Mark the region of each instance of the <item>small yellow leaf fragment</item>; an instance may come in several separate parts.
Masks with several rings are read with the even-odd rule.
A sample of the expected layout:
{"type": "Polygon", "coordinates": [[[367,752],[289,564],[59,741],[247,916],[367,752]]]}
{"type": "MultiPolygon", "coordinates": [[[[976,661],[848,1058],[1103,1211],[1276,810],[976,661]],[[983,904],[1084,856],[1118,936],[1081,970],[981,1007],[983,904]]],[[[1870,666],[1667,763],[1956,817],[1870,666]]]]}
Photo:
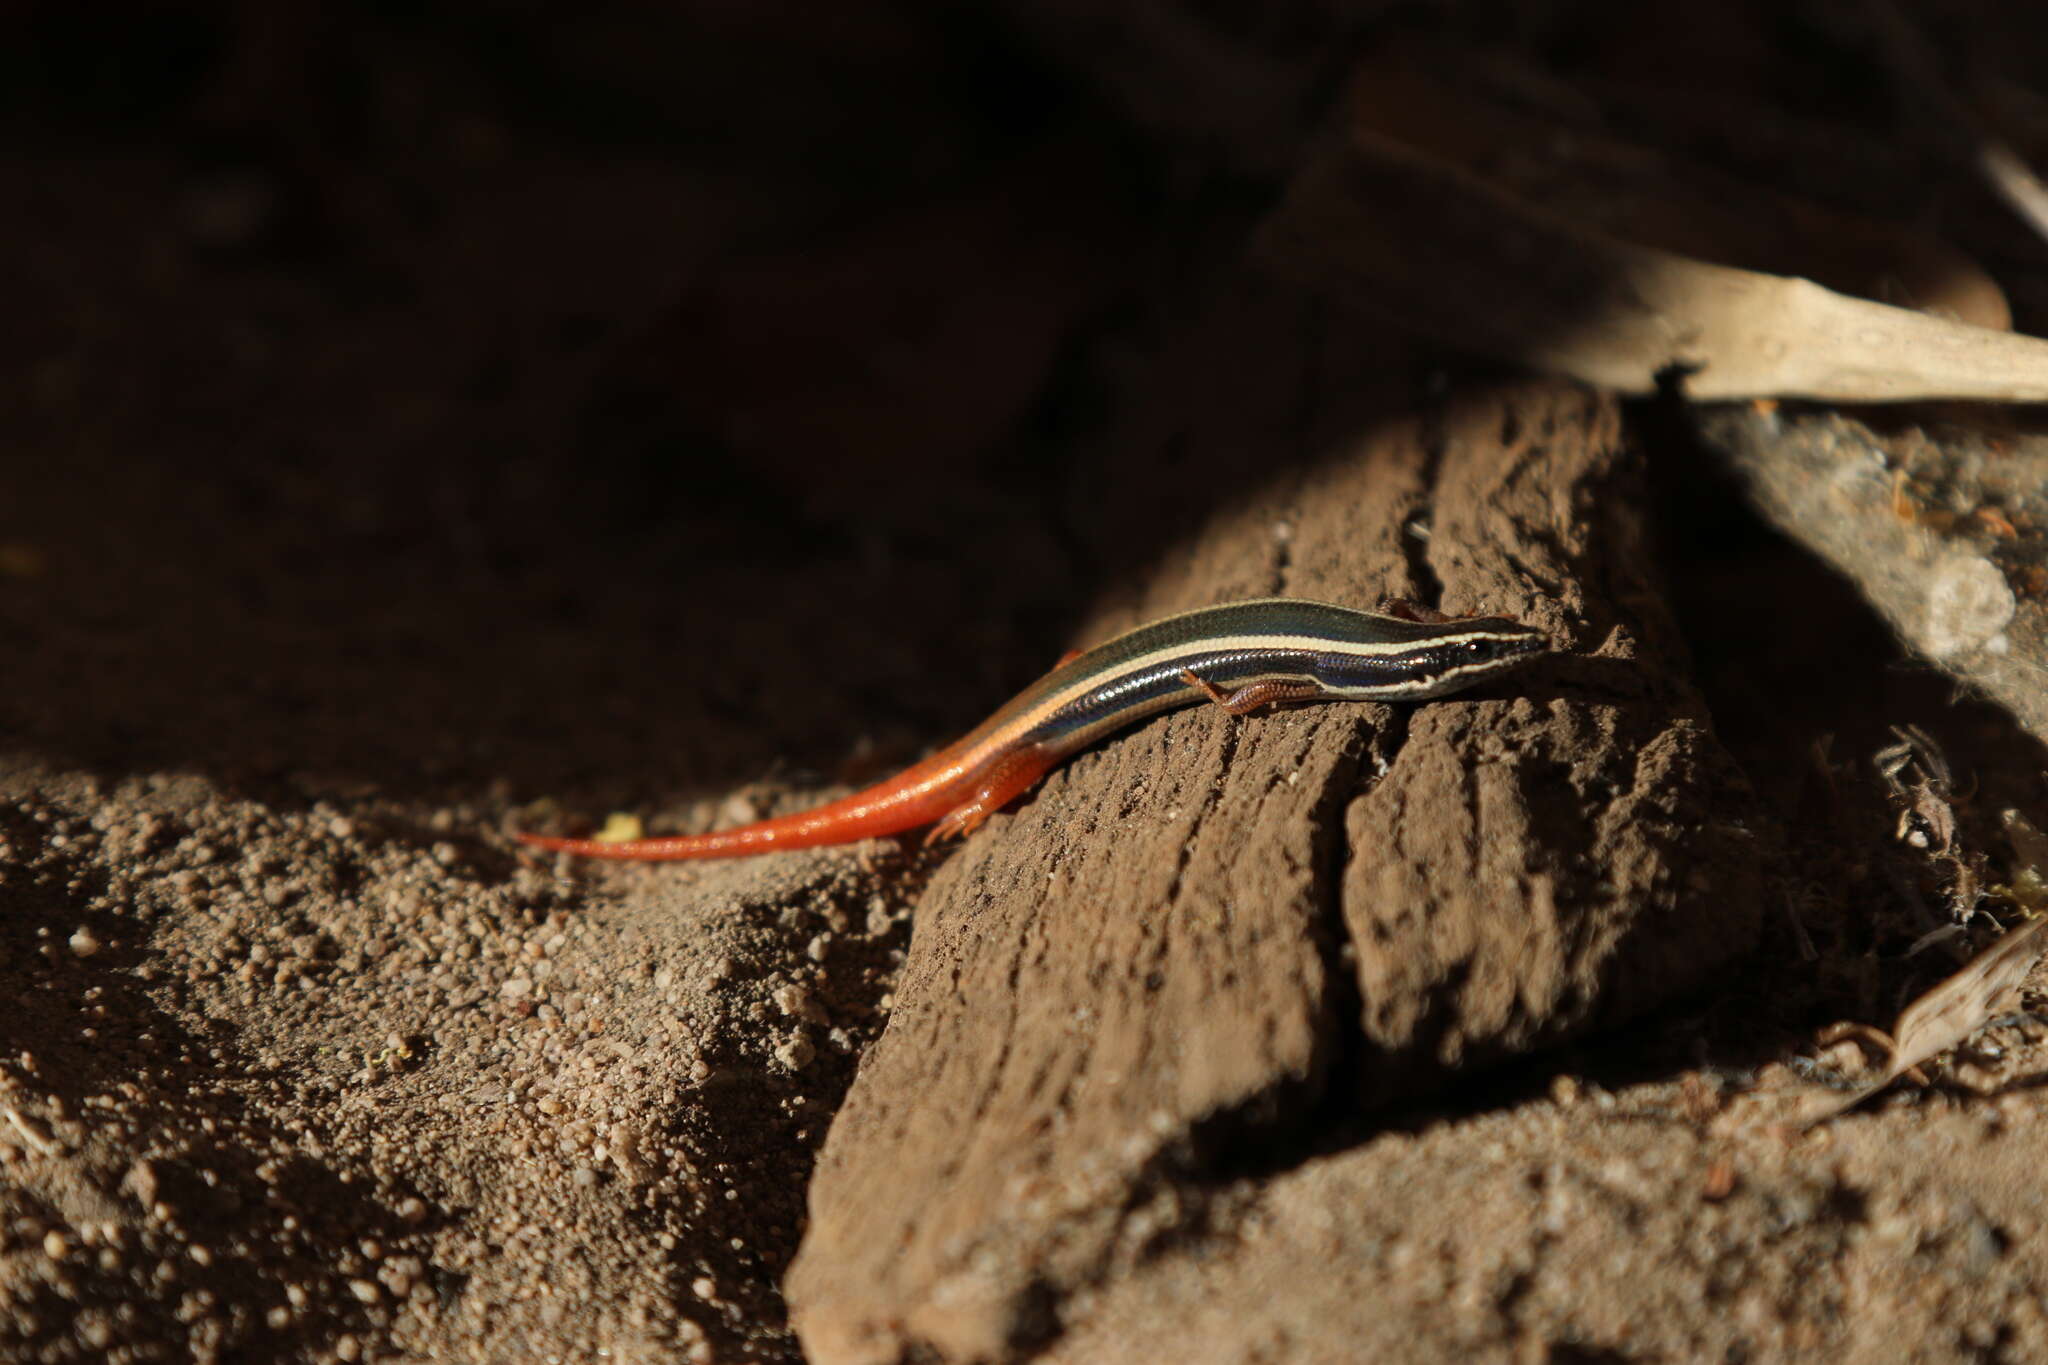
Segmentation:
{"type": "Polygon", "coordinates": [[[615,812],[608,815],[603,826],[593,837],[598,843],[620,843],[640,840],[645,837],[643,823],[638,816],[615,812]]]}

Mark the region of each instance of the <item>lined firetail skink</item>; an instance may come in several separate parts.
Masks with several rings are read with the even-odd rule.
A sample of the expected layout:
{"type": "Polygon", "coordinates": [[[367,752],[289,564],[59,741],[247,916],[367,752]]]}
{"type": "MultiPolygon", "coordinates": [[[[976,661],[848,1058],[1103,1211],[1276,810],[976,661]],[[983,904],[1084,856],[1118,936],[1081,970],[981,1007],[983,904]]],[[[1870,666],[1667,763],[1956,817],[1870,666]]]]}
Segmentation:
{"type": "Polygon", "coordinates": [[[932,825],[928,842],[968,833],[1072,754],[1143,718],[1207,698],[1237,716],[1269,704],[1317,701],[1414,701],[1442,696],[1491,679],[1548,650],[1548,639],[1535,628],[1500,617],[1448,618],[1412,607],[1398,617],[1302,599],[1273,598],[1234,602],[1163,618],[1067,659],[963,738],[886,781],[814,809],[711,833],[616,842],[519,834],[520,841],[536,848],[609,859],[655,861],[736,856],[860,840],[932,825]]]}

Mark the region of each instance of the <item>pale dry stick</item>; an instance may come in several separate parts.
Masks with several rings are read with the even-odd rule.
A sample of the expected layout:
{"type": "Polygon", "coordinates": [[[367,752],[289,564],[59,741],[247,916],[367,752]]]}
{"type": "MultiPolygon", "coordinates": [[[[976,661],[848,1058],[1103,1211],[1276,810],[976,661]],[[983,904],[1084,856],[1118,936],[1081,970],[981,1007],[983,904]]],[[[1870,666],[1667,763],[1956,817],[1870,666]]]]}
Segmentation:
{"type": "Polygon", "coordinates": [[[1986,179],[2014,211],[2043,239],[2048,239],[2048,187],[2010,146],[2001,140],[1986,136],[1975,151],[1976,162],[1986,179]]]}
{"type": "Polygon", "coordinates": [[[1989,186],[2038,236],[2048,240],[2048,188],[2010,145],[1995,135],[1971,106],[1944,81],[1920,31],[1891,0],[1867,0],[1866,16],[1875,29],[1880,55],[1896,85],[1935,120],[1943,133],[1971,163],[1989,186]]]}
{"type": "Polygon", "coordinates": [[[1271,268],[1391,318],[1409,330],[1486,355],[1627,393],[1652,393],[1666,374],[1682,373],[1687,394],[1697,399],[1796,397],[1860,403],[1953,399],[2048,402],[2048,340],[1994,331],[1835,293],[1811,281],[1732,268],[1607,237],[1516,200],[1491,185],[1386,137],[1356,129],[1312,158],[1261,231],[1260,254],[1271,268]]]}

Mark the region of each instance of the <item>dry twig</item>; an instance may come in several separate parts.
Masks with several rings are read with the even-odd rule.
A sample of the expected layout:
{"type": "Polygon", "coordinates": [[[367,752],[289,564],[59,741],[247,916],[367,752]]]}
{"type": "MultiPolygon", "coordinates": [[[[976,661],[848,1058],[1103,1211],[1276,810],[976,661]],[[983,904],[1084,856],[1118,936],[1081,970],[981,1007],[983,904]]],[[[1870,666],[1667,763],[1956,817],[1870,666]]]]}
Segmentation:
{"type": "Polygon", "coordinates": [[[1667,374],[1682,374],[1688,394],[1699,399],[1798,397],[1865,403],[1948,398],[2048,402],[2048,341],[1973,326],[1836,293],[1810,281],[1733,268],[1605,236],[1516,200],[1498,188],[1392,139],[1360,129],[1328,148],[1304,169],[1262,232],[1262,255],[1275,268],[1375,311],[1418,333],[1494,357],[1629,393],[1650,393],[1667,374]]]}
{"type": "Polygon", "coordinates": [[[1990,188],[2034,233],[2048,241],[2048,188],[2009,144],[1995,135],[1969,104],[1948,85],[1919,30],[1891,0],[1869,0],[1866,14],[1876,33],[1879,53],[1895,83],[1932,121],[1990,188]]]}

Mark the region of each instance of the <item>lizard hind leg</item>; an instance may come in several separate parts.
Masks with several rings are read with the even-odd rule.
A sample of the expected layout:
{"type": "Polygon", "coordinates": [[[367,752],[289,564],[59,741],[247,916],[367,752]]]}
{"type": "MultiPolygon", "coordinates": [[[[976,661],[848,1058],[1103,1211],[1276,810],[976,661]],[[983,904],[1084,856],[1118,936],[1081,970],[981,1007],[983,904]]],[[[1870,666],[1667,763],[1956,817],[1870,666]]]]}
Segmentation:
{"type": "Polygon", "coordinates": [[[957,836],[963,837],[971,833],[1000,808],[1035,785],[1058,760],[1037,745],[1029,745],[1000,758],[982,775],[973,796],[941,817],[928,833],[925,842],[929,845],[957,836]]]}
{"type": "Polygon", "coordinates": [[[1187,669],[1182,669],[1180,679],[1230,714],[1237,716],[1246,715],[1264,706],[1319,699],[1325,695],[1323,688],[1311,682],[1275,680],[1253,683],[1227,692],[1187,669]]]}

